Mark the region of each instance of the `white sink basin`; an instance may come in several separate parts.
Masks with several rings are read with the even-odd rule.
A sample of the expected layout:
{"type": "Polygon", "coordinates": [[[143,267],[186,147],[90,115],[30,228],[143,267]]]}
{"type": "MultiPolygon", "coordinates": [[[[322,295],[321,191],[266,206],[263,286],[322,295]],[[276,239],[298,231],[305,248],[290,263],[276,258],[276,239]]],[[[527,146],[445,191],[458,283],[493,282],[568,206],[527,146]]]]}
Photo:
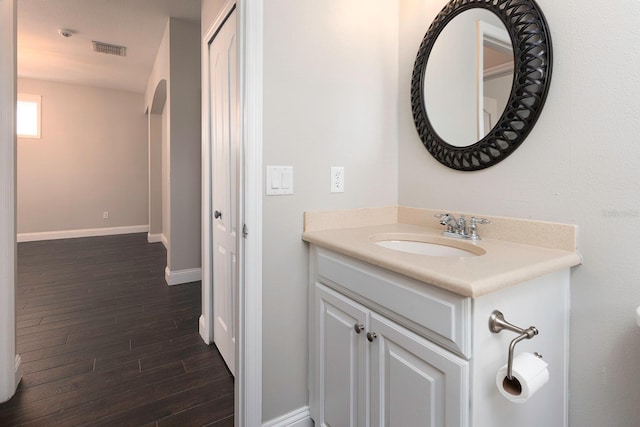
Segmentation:
{"type": "Polygon", "coordinates": [[[455,241],[440,237],[408,234],[392,233],[371,236],[371,240],[377,245],[388,249],[403,252],[438,257],[471,257],[486,254],[485,250],[472,243],[464,241],[455,241]]]}

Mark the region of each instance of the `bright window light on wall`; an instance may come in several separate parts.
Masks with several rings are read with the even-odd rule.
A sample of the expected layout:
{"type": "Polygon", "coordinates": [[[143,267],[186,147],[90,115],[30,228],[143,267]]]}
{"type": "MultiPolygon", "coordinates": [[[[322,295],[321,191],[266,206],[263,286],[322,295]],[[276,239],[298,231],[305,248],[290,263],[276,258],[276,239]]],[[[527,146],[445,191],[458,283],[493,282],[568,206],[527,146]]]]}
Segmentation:
{"type": "Polygon", "coordinates": [[[41,96],[37,95],[18,94],[16,114],[17,124],[17,136],[23,138],[41,138],[41,96]]]}

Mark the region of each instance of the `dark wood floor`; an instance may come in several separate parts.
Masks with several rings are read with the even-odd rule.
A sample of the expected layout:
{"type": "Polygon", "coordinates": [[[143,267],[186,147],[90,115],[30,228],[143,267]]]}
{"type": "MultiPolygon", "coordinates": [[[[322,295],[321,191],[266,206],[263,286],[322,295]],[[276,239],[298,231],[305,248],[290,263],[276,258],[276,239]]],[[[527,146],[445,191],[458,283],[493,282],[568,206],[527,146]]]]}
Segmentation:
{"type": "Polygon", "coordinates": [[[164,281],[166,251],[161,243],[148,244],[145,233],[126,235],[25,243],[18,244],[17,347],[22,359],[23,379],[13,400],[0,405],[0,426],[191,426],[212,425],[218,427],[233,426],[233,380],[215,347],[205,345],[197,332],[200,312],[200,282],[168,287],[164,281]]]}

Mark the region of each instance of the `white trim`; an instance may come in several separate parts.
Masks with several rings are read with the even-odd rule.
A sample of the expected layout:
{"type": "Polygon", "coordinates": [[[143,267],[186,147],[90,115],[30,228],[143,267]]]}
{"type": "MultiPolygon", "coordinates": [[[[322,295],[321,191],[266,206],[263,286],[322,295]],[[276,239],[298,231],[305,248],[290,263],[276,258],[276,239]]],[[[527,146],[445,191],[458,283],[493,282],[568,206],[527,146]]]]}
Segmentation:
{"type": "Polygon", "coordinates": [[[0,201],[0,272],[0,402],[5,402],[13,396],[18,385],[19,373],[16,373],[16,348],[15,343],[16,329],[15,308],[16,242],[16,147],[15,124],[16,89],[16,13],[17,9],[16,0],[0,0],[0,201]]]}
{"type": "Polygon", "coordinates": [[[167,285],[171,286],[200,281],[202,276],[201,269],[199,268],[185,269],[183,270],[171,271],[167,265],[165,271],[165,278],[167,285]]]}
{"type": "Polygon", "coordinates": [[[148,233],[147,235],[147,239],[148,243],[156,243],[160,242],[164,244],[165,249],[168,249],[168,241],[167,237],[163,234],[162,233],[156,234],[152,234],[148,233]]]}
{"type": "Polygon", "coordinates": [[[313,427],[313,422],[310,416],[310,410],[309,406],[305,406],[282,416],[269,421],[263,424],[263,427],[313,427]]]}
{"type": "Polygon", "coordinates": [[[137,233],[148,232],[150,226],[146,225],[139,225],[135,226],[130,226],[101,228],[89,229],[67,230],[45,232],[23,233],[19,233],[17,236],[17,242],[25,242],[62,239],[89,237],[115,235],[137,233]]]}
{"type": "Polygon", "coordinates": [[[244,156],[242,177],[243,181],[244,196],[241,200],[241,207],[248,234],[241,242],[244,265],[240,270],[238,320],[236,363],[236,387],[235,412],[236,426],[259,426],[262,422],[262,263],[263,138],[263,0],[238,0],[239,19],[241,86],[241,138],[244,156]]]}
{"type": "Polygon", "coordinates": [[[210,340],[208,334],[208,330],[206,326],[206,321],[203,314],[199,318],[199,333],[205,343],[208,345],[212,343],[212,340],[210,340]]]}
{"type": "Polygon", "coordinates": [[[163,234],[159,233],[160,234],[153,234],[147,233],[147,239],[148,243],[155,243],[162,242],[166,241],[166,239],[163,234]]]}
{"type": "Polygon", "coordinates": [[[21,360],[21,356],[17,353],[15,357],[14,370],[15,384],[18,385],[22,378],[21,360]]]}
{"type": "Polygon", "coordinates": [[[489,130],[484,131],[484,77],[485,73],[484,66],[484,44],[486,42],[498,50],[504,51],[513,50],[509,34],[505,29],[497,27],[480,20],[476,21],[476,49],[477,53],[476,64],[476,76],[477,96],[476,100],[477,118],[477,133],[478,139],[482,139],[489,130]]]}

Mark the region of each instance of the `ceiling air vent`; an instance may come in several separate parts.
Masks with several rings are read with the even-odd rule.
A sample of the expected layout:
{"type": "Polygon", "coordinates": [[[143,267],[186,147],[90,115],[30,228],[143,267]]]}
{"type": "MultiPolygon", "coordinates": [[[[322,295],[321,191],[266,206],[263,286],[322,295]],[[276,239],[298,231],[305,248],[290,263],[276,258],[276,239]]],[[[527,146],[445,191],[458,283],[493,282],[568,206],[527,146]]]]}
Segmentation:
{"type": "Polygon", "coordinates": [[[120,56],[126,56],[126,47],[122,46],[105,43],[97,41],[92,41],[93,47],[94,52],[120,56]]]}

